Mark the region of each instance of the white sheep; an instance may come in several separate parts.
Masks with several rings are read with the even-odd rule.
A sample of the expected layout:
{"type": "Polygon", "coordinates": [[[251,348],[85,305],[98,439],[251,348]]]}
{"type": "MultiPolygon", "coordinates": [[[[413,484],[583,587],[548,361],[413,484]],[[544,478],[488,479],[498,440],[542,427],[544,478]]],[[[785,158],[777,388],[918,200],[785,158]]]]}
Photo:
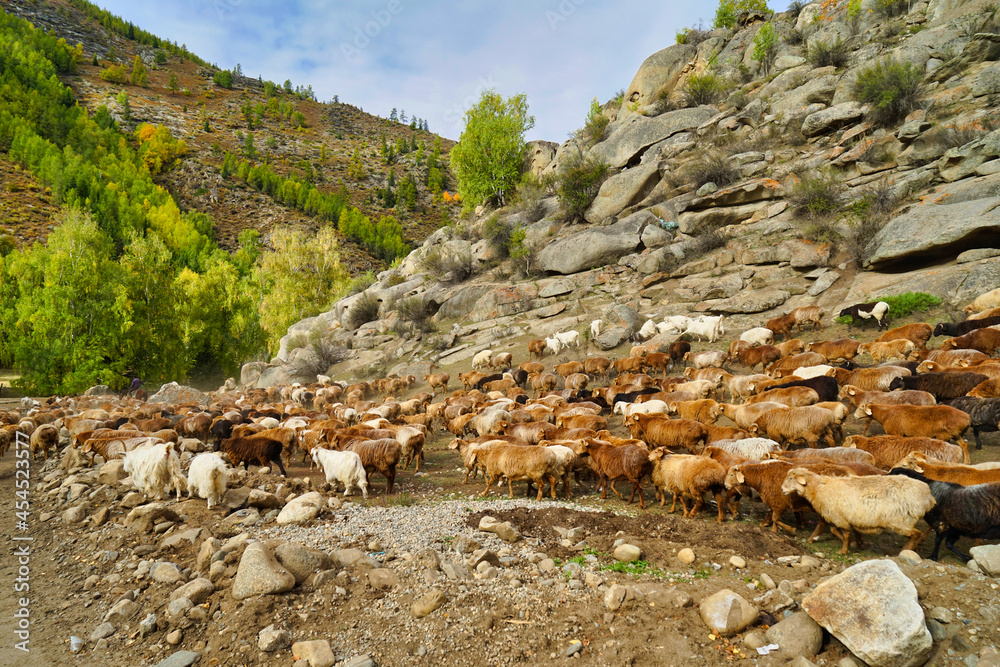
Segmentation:
{"type": "Polygon", "coordinates": [[[754,346],[773,344],[774,336],[772,331],[764,327],[756,327],[746,331],[740,336],[740,340],[747,342],[754,346]]]}
{"type": "Polygon", "coordinates": [[[474,356],[472,363],[472,368],[475,369],[485,368],[489,366],[492,356],[492,351],[488,349],[481,351],[474,356]]]}
{"type": "Polygon", "coordinates": [[[831,526],[831,531],[842,540],[841,554],[846,556],[853,531],[872,534],[887,530],[910,537],[903,549],[914,549],[922,537],[922,531],[915,526],[936,503],[929,487],[923,482],[900,475],[849,477],[833,477],[818,475],[803,468],[792,468],[788,473],[780,489],[785,495],[796,493],[806,499],[817,513],[831,526]]]}
{"type": "Polygon", "coordinates": [[[756,461],[763,460],[765,455],[782,450],[780,444],[773,440],[766,438],[746,438],[742,439],[720,440],[711,443],[711,446],[721,449],[730,453],[739,455],[756,461]]]}
{"type": "Polygon", "coordinates": [[[562,342],[558,338],[554,337],[548,337],[544,339],[545,341],[546,349],[548,350],[553,354],[558,354],[562,350],[563,346],[562,342]]]}
{"type": "Polygon", "coordinates": [[[804,380],[816,377],[829,375],[834,369],[831,365],[821,364],[820,365],[803,367],[797,368],[791,376],[784,378],[786,382],[798,379],[804,380]]]}
{"type": "Polygon", "coordinates": [[[639,403],[629,403],[624,401],[616,402],[612,412],[615,414],[621,414],[626,421],[632,414],[648,414],[661,413],[666,414],[668,410],[667,404],[664,401],[656,399],[639,403]]]}
{"type": "Polygon", "coordinates": [[[319,374],[316,376],[318,384],[328,385],[331,381],[331,377],[327,375],[319,374]]]}
{"type": "Polygon", "coordinates": [[[264,429],[271,429],[279,427],[280,423],[276,418],[272,417],[267,417],[262,419],[259,423],[264,429]]]}
{"type": "Polygon", "coordinates": [[[168,496],[171,489],[175,490],[178,501],[182,492],[186,490],[186,483],[180,469],[180,462],[173,443],[159,443],[127,451],[124,456],[124,470],[131,475],[132,484],[149,498],[161,499],[168,496]]]}
{"type": "Polygon", "coordinates": [[[683,334],[691,334],[697,336],[699,340],[706,338],[711,342],[715,342],[724,331],[722,324],[723,316],[718,316],[717,318],[709,317],[704,317],[697,320],[689,321],[688,325],[683,334]]]}
{"type": "Polygon", "coordinates": [[[223,460],[218,454],[205,452],[198,455],[192,461],[188,473],[189,495],[206,499],[208,508],[218,505],[227,489],[227,468],[223,460]]]}
{"type": "Polygon", "coordinates": [[[311,454],[314,462],[322,467],[327,482],[336,489],[338,482],[345,486],[344,497],[355,487],[361,489],[363,497],[367,501],[368,486],[366,473],[359,454],[351,451],[336,451],[317,447],[312,450],[311,454]]]}
{"type": "Polygon", "coordinates": [[[601,332],[601,319],[596,319],[591,322],[590,327],[591,339],[595,339],[600,336],[601,332]]]}
{"type": "Polygon", "coordinates": [[[645,341],[650,339],[658,333],[657,324],[651,320],[647,320],[642,326],[637,334],[637,338],[641,341],[645,341]]]}
{"type": "Polygon", "coordinates": [[[554,338],[558,339],[564,347],[578,347],[580,343],[580,336],[578,331],[572,330],[571,331],[561,332],[554,334],[554,338]]]}
{"type": "Polygon", "coordinates": [[[680,333],[687,329],[688,325],[694,320],[686,316],[680,315],[664,317],[662,324],[657,326],[659,333],[680,333]]]}

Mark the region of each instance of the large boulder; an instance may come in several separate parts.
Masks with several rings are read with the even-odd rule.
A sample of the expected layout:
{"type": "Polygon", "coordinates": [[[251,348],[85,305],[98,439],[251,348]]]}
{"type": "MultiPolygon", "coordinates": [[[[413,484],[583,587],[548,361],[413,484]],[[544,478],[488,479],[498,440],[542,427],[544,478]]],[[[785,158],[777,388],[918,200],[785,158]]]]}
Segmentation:
{"type": "Polygon", "coordinates": [[[893,561],[884,559],[861,562],[823,582],[802,600],[802,607],[808,615],[844,644],[852,653],[872,667],[909,667],[923,664],[932,649],[932,637],[926,626],[923,611],[919,603],[916,588],[893,561]]]}
{"type": "Polygon", "coordinates": [[[846,102],[811,114],[803,120],[801,131],[807,138],[833,131],[862,118],[865,112],[864,106],[857,102],[846,102]]]}
{"type": "Polygon", "coordinates": [[[643,200],[650,191],[661,180],[656,163],[642,164],[630,169],[623,171],[604,182],[593,202],[587,210],[584,217],[588,222],[601,223],[619,213],[627,207],[643,200]]]}
{"type": "Polygon", "coordinates": [[[970,548],[970,554],[973,560],[980,570],[989,575],[996,577],[1000,576],[1000,545],[983,545],[970,548]]]}
{"type": "Polygon", "coordinates": [[[313,519],[325,505],[325,500],[319,492],[310,492],[296,497],[288,502],[277,516],[276,521],[279,525],[294,524],[301,524],[313,519]]]}
{"type": "Polygon", "coordinates": [[[1000,196],[981,196],[992,192],[1000,183],[1000,174],[974,179],[969,179],[937,188],[933,195],[919,199],[902,214],[889,221],[878,233],[872,243],[872,250],[866,265],[877,268],[902,265],[908,267],[915,261],[921,262],[955,256],[967,249],[991,245],[995,240],[997,227],[1000,222],[1000,196]]]}
{"type": "MultiPolygon", "coordinates": [[[[834,67],[810,71],[803,84],[790,90],[771,103],[771,112],[778,115],[783,115],[787,118],[794,117],[812,104],[818,104],[829,105],[833,99],[839,77],[834,74],[834,67]]],[[[785,74],[798,72],[797,68],[788,70],[785,74]]]]}
{"type": "Polygon", "coordinates": [[[545,169],[555,159],[556,151],[559,145],[553,142],[538,140],[528,142],[528,152],[525,163],[527,170],[536,176],[541,176],[545,169]]]}
{"type": "Polygon", "coordinates": [[[602,333],[593,341],[600,349],[607,350],[612,349],[631,338],[633,333],[638,330],[642,322],[641,318],[634,308],[626,305],[615,305],[606,310],[602,317],[602,333]]]}
{"type": "Polygon", "coordinates": [[[593,147],[590,151],[590,155],[603,161],[614,168],[620,168],[629,164],[649,147],[677,133],[696,128],[713,117],[718,113],[714,107],[699,107],[676,110],[653,117],[630,115],[612,124],[608,138],[593,147]]]}
{"type": "Polygon", "coordinates": [[[454,287],[445,287],[433,288],[426,293],[426,302],[431,309],[437,306],[437,312],[442,318],[455,319],[462,319],[470,312],[475,304],[489,290],[494,286],[487,284],[471,284],[454,287]]]}
{"type": "Polygon", "coordinates": [[[297,368],[295,364],[276,364],[266,366],[257,378],[254,384],[257,388],[266,388],[276,386],[289,385],[297,382],[301,384],[305,384],[316,381],[315,375],[309,374],[297,368]]]}
{"type": "Polygon", "coordinates": [[[232,595],[235,599],[240,600],[257,595],[274,594],[286,592],[292,589],[296,582],[295,577],[277,562],[273,554],[267,549],[263,543],[254,541],[247,545],[241,558],[231,589],[232,595]]]}
{"type": "Polygon", "coordinates": [[[240,382],[241,386],[248,386],[255,385],[257,380],[268,365],[265,361],[255,361],[244,364],[241,369],[240,382]]]}
{"type": "Polygon", "coordinates": [[[328,311],[313,317],[303,319],[290,326],[285,336],[280,339],[278,351],[276,357],[284,362],[289,361],[294,350],[304,345],[311,336],[327,334],[334,329],[339,328],[340,324],[335,311],[328,311]]]}
{"type": "Polygon", "coordinates": [[[648,218],[633,215],[612,225],[595,229],[587,229],[564,237],[550,244],[538,253],[537,263],[541,270],[552,273],[559,273],[564,275],[576,273],[615,262],[621,257],[635,251],[641,243],[641,234],[648,218]]]}
{"type": "Polygon", "coordinates": [[[675,44],[651,55],[642,63],[625,93],[625,103],[638,103],[640,108],[648,106],[658,101],[663,93],[669,94],[675,86],[681,74],[697,53],[696,47],[689,45],[675,44]]]}
{"type": "Polygon", "coordinates": [[[159,391],[148,399],[148,403],[162,403],[171,404],[194,403],[204,405],[209,404],[209,397],[201,391],[188,386],[183,386],[173,381],[162,386],[159,391]]]}
{"type": "Polygon", "coordinates": [[[495,286],[480,297],[465,315],[475,322],[483,321],[530,311],[534,301],[538,296],[538,287],[530,282],[516,285],[495,286]]]}
{"type": "Polygon", "coordinates": [[[706,310],[719,313],[756,313],[766,311],[777,307],[789,299],[791,295],[788,291],[775,287],[760,289],[747,289],[736,295],[729,298],[706,302],[706,310]]]}

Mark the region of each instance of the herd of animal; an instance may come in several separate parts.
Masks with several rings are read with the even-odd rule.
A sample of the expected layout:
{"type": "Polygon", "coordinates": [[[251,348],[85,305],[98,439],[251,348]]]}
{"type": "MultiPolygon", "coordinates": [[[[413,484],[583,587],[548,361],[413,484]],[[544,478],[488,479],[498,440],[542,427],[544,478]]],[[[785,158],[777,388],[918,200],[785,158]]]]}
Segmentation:
{"type": "MultiPolygon", "coordinates": [[[[792,511],[801,527],[807,510],[820,517],[812,541],[829,526],[845,553],[867,533],[892,532],[908,537],[906,548],[915,548],[933,529],[937,535],[931,558],[937,558],[941,544],[965,560],[955,545],[959,538],[1000,538],[1000,462],[971,465],[965,435],[971,426],[978,448],[981,434],[1000,428],[1000,325],[1000,289],[974,300],[968,320],[958,324],[911,324],[889,329],[886,303],[857,304],[840,312],[863,326],[871,319],[882,334],[867,344],[851,338],[805,342],[794,336],[808,329],[822,331],[825,312],[816,306],[802,307],[743,332],[724,349],[694,351],[685,337],[716,343],[726,334],[724,317],[671,317],[643,324],[627,357],[583,356],[580,332],[568,331],[528,343],[529,359],[515,368],[512,353],[482,350],[472,360],[472,371],[457,374],[463,388],[453,390],[450,373],[425,374],[427,389],[402,399],[418,382],[413,375],[348,384],[320,375],[315,383],[260,389],[220,388],[209,405],[167,405],[95,397],[51,398],[43,404],[25,398],[20,409],[0,414],[0,455],[18,433],[29,439],[32,455],[45,457],[65,445],[90,461],[122,459],[133,486],[151,499],[186,492],[216,506],[225,494],[230,465],[283,467],[296,456],[320,466],[329,485],[369,497],[371,475],[379,473],[392,494],[397,466],[420,468],[425,443],[442,428],[454,436],[448,447],[460,457],[468,479],[484,474],[484,497],[498,481],[505,481],[512,498],[514,483],[525,479],[538,500],[561,484],[565,497],[591,477],[604,499],[620,480],[631,483],[629,501],[645,507],[643,484],[649,479],[662,506],[671,495],[673,513],[679,501],[685,518],[697,515],[710,496],[715,499],[718,521],[738,517],[740,500],[756,498],[768,509],[764,525],[795,532],[782,516],[792,511]],[[543,357],[577,347],[579,357],[546,368],[543,357]],[[864,425],[861,434],[844,437],[843,425],[853,419],[864,425]],[[867,436],[872,422],[879,422],[885,435],[867,436]],[[938,349],[927,347],[933,336],[948,336],[938,349]],[[650,340],[662,333],[676,336],[669,344],[650,340]]],[[[590,337],[600,336],[600,320],[590,324],[590,337]]]]}

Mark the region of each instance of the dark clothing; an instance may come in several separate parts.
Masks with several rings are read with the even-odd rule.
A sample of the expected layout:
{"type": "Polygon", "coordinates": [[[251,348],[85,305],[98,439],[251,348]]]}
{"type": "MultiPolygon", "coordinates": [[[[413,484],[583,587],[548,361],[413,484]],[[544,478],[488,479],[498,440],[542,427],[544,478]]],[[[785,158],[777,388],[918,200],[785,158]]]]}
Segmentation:
{"type": "Polygon", "coordinates": [[[128,390],[129,395],[140,388],[142,384],[141,380],[137,377],[132,379],[132,381],[128,390]]]}

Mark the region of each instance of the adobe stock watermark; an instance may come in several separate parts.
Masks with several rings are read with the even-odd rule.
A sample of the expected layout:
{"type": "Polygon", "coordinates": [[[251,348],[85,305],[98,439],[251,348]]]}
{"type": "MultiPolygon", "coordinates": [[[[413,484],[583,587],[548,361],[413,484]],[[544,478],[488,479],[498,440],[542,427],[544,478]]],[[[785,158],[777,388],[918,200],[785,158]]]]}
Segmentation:
{"type": "Polygon", "coordinates": [[[443,116],[447,128],[449,128],[456,134],[460,133],[464,122],[465,112],[479,101],[484,91],[492,89],[498,89],[499,85],[493,78],[492,72],[485,77],[480,77],[478,83],[473,92],[459,101],[452,105],[444,111],[443,116]]]}
{"type": "Polygon", "coordinates": [[[555,31],[560,25],[568,20],[586,0],[561,0],[554,10],[546,10],[545,17],[551,31],[555,31]]]}
{"type": "Polygon", "coordinates": [[[371,19],[366,21],[363,25],[355,26],[351,42],[343,41],[340,45],[340,51],[348,63],[355,64],[360,61],[361,53],[370,46],[373,40],[392,23],[394,17],[399,15],[403,10],[402,0],[389,0],[383,9],[374,10],[370,13],[371,19]]]}
{"type": "Polygon", "coordinates": [[[16,432],[15,445],[16,468],[15,473],[15,512],[17,533],[11,539],[17,544],[12,556],[18,560],[13,589],[15,594],[19,594],[15,601],[14,622],[15,648],[29,653],[30,631],[30,600],[27,596],[30,589],[30,558],[31,554],[30,543],[33,538],[25,534],[29,527],[30,503],[30,457],[29,438],[20,432],[16,432]]]}
{"type": "Polygon", "coordinates": [[[226,20],[239,8],[244,4],[245,0],[212,0],[212,5],[216,12],[219,20],[226,20]]]}

